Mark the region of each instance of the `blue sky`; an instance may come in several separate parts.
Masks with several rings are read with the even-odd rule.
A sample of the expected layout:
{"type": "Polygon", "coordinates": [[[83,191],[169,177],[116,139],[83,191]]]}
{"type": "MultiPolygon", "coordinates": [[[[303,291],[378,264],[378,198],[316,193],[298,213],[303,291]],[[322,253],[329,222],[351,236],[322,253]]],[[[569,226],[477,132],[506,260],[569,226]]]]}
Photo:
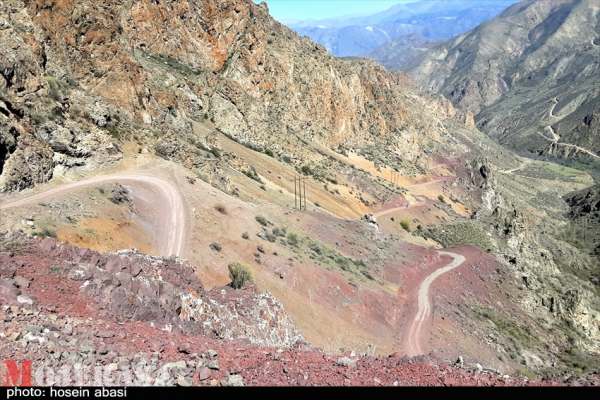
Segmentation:
{"type": "MultiPolygon", "coordinates": [[[[298,20],[304,21],[309,20],[316,20],[348,16],[367,15],[373,14],[387,9],[396,4],[409,1],[407,0],[267,0],[271,16],[282,22],[298,20]]],[[[259,4],[262,0],[255,0],[259,4]]]]}

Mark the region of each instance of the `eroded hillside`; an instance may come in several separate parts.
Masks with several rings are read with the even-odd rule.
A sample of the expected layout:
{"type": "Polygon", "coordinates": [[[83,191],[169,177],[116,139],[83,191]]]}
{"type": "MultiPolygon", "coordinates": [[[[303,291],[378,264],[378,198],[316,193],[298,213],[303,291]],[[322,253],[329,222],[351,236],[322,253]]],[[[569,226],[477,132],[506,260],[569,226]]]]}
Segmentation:
{"type": "MultiPolygon", "coordinates": [[[[0,100],[1,230],[7,232],[2,256],[13,261],[18,235],[49,236],[72,245],[108,253],[132,247],[157,257],[179,256],[189,262],[176,266],[199,281],[174,281],[175,291],[221,288],[231,282],[228,266],[241,263],[252,275],[258,292],[269,292],[286,313],[286,337],[296,337],[296,330],[311,344],[332,353],[432,355],[435,359],[454,360],[459,356],[504,372],[556,374],[594,369],[599,344],[597,289],[586,254],[563,237],[568,208],[561,196],[592,184],[588,174],[546,163],[521,159],[475,129],[469,116],[442,99],[420,95],[405,76],[388,72],[372,62],[333,59],[325,50],[271,19],[266,6],[243,0],[84,2],[47,1],[7,1],[0,4],[1,80],[0,100]],[[306,182],[306,209],[298,209],[297,176],[306,182]],[[442,276],[436,271],[453,268],[442,276]]],[[[61,272],[105,277],[114,295],[133,288],[120,272],[106,267],[97,256],[83,266],[57,258],[61,272]]],[[[24,307],[15,296],[20,263],[2,275],[15,307],[24,307]]],[[[183,318],[156,309],[144,314],[144,322],[156,325],[183,318]]],[[[249,339],[246,334],[218,337],[224,341],[249,339]]],[[[25,257],[37,244],[20,248],[25,257]]],[[[33,305],[41,301],[40,294],[31,293],[33,305]]],[[[283,345],[266,339],[258,344],[283,345]]]]}
{"type": "Polygon", "coordinates": [[[560,158],[597,163],[599,150],[598,131],[600,84],[598,79],[600,51],[600,8],[595,0],[553,0],[543,1],[529,0],[515,4],[495,19],[430,51],[411,73],[425,87],[444,95],[460,108],[475,114],[478,126],[503,144],[520,151],[560,158]]]}

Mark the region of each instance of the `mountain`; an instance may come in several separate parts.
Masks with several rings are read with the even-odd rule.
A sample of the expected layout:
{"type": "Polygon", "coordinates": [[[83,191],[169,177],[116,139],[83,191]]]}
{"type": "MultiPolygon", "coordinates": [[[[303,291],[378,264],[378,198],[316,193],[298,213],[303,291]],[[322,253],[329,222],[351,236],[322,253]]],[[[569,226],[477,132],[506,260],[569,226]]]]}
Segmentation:
{"type": "Polygon", "coordinates": [[[293,23],[289,26],[299,33],[308,37],[324,46],[333,54],[337,56],[368,56],[377,49],[397,40],[403,41],[407,37],[417,35],[428,41],[442,41],[462,33],[476,26],[483,21],[493,17],[515,1],[513,0],[487,0],[475,2],[468,0],[452,0],[448,1],[438,0],[430,0],[398,4],[385,11],[369,16],[333,20],[311,21],[300,23],[293,23]]]}
{"type": "Polygon", "coordinates": [[[375,49],[369,54],[369,58],[376,60],[388,69],[401,71],[410,70],[420,64],[422,60],[427,54],[429,50],[436,46],[439,42],[430,41],[417,34],[412,34],[386,43],[380,47],[375,49]]]}
{"type": "Polygon", "coordinates": [[[545,1],[523,1],[511,7],[495,19],[430,51],[410,73],[425,88],[443,94],[459,107],[476,115],[477,125],[501,143],[524,152],[568,159],[581,159],[597,164],[600,148],[599,121],[600,103],[600,23],[598,2],[591,0],[549,0],[545,1]]]}
{"type": "Polygon", "coordinates": [[[36,365],[112,366],[142,360],[156,376],[145,384],[215,385],[266,384],[499,384],[544,383],[586,383],[600,361],[600,303],[594,243],[572,225],[597,197],[581,192],[594,184],[589,172],[545,161],[521,158],[476,128],[470,115],[441,96],[424,93],[405,74],[389,71],[371,60],[334,58],[326,49],[272,19],[267,6],[248,0],[103,1],[6,0],[0,3],[0,283],[0,359],[13,359],[16,353],[36,365]]]}

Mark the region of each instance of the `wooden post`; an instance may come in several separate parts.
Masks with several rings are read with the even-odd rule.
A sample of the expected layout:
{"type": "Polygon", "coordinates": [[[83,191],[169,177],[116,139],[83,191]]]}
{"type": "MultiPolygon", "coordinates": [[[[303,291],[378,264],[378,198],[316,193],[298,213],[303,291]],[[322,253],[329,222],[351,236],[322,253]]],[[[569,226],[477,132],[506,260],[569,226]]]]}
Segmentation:
{"type": "Polygon", "coordinates": [[[304,196],[304,210],[306,210],[306,188],[305,179],[303,180],[304,196]]]}

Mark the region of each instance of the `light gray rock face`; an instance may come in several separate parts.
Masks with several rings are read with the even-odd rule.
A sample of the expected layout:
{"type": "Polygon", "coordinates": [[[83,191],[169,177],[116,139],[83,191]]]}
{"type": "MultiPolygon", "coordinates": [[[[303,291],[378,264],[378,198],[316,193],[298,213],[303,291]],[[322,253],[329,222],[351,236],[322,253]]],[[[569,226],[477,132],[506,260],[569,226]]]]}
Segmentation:
{"type": "Polygon", "coordinates": [[[459,107],[476,114],[477,125],[502,143],[519,150],[546,154],[557,157],[576,158],[597,162],[597,154],[600,150],[600,137],[598,129],[600,86],[598,78],[600,74],[600,47],[597,43],[600,39],[600,15],[596,0],[552,0],[542,1],[528,0],[516,4],[493,20],[430,51],[411,73],[425,88],[443,94],[459,107]]]}

